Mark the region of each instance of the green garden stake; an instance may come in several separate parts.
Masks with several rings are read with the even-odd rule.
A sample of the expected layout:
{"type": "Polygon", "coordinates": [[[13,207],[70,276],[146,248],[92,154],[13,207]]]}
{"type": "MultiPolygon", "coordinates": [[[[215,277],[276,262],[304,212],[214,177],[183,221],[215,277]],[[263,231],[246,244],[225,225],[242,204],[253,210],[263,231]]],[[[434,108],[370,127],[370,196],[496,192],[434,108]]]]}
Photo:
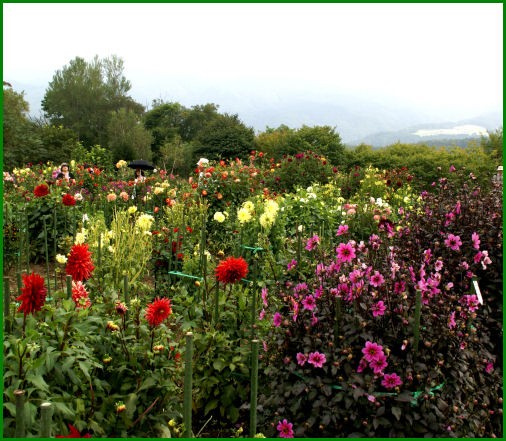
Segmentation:
{"type": "Polygon", "coordinates": [[[51,287],[50,281],[49,260],[48,246],[47,233],[47,225],[46,220],[47,219],[43,218],[44,230],[44,236],[45,254],[46,264],[47,286],[47,297],[51,298],[51,287]]]}
{"type": "Polygon", "coordinates": [[[336,296],[335,301],[335,313],[334,334],[334,344],[337,346],[339,339],[339,326],[341,319],[342,311],[342,307],[341,298],[336,296]]]}
{"type": "Polygon", "coordinates": [[[422,294],[420,290],[417,290],[416,293],[415,315],[414,322],[414,342],[413,347],[415,355],[417,354],[420,334],[420,320],[421,312],[422,294]]]}
{"type": "Polygon", "coordinates": [[[10,329],[10,283],[9,278],[5,278],[4,281],[4,291],[3,296],[4,300],[3,304],[4,312],[4,322],[5,324],[4,329],[7,333],[10,329]]]}
{"type": "Polygon", "coordinates": [[[102,235],[101,232],[98,236],[98,266],[100,273],[101,271],[101,249],[102,241],[101,239],[102,235]]]}
{"type": "Polygon", "coordinates": [[[14,391],[16,412],[15,423],[15,438],[25,438],[25,420],[26,416],[25,411],[25,391],[23,390],[17,389],[14,391]]]}
{"type": "Polygon", "coordinates": [[[216,287],[214,295],[214,319],[215,327],[218,323],[219,319],[219,283],[217,280],[216,285],[216,287]]]}
{"type": "MultiPolygon", "coordinates": [[[[125,305],[128,305],[129,303],[128,276],[129,275],[124,275],[123,279],[124,289],[124,297],[125,305]]],[[[128,313],[128,308],[125,315],[127,321],[129,316],[128,313]]]]}
{"type": "Polygon", "coordinates": [[[67,275],[66,278],[67,296],[69,298],[73,297],[72,296],[72,277],[71,275],[67,275]]]}
{"type": "Polygon", "coordinates": [[[17,283],[18,291],[18,295],[19,297],[22,293],[22,280],[21,271],[17,271],[16,274],[17,283]]]}
{"type": "Polygon", "coordinates": [[[255,337],[255,333],[256,313],[256,300],[257,294],[256,296],[256,292],[253,288],[252,292],[251,301],[251,338],[254,339],[255,337]]]}
{"type": "Polygon", "coordinates": [[[183,437],[188,438],[192,438],[192,369],[193,347],[193,332],[187,332],[186,335],[185,364],[184,389],[183,417],[184,429],[183,437]]]}
{"type": "Polygon", "coordinates": [[[256,340],[252,340],[252,354],[251,377],[250,407],[250,438],[254,437],[256,433],[257,419],[257,405],[258,383],[258,360],[259,344],[259,340],[255,339],[256,340]]]}
{"type": "Polygon", "coordinates": [[[52,404],[49,402],[43,402],[40,407],[41,411],[41,415],[40,438],[49,438],[51,435],[52,416],[53,412],[52,404]]]}

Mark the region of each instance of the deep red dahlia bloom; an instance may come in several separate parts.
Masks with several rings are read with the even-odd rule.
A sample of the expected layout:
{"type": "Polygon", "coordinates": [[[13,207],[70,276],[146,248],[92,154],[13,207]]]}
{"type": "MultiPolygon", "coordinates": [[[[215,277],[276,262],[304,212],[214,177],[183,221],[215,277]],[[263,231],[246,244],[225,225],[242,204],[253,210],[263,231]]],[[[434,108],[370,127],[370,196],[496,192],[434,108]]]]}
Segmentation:
{"type": "Polygon", "coordinates": [[[170,299],[166,298],[156,298],[152,303],[147,306],[145,316],[150,326],[155,327],[159,325],[164,321],[171,315],[172,311],[171,306],[170,299]]]}
{"type": "Polygon", "coordinates": [[[41,310],[41,309],[45,302],[47,290],[45,286],[44,278],[37,274],[33,273],[29,275],[23,275],[23,282],[22,293],[16,300],[21,302],[18,312],[23,311],[25,316],[41,310]]]}
{"type": "Polygon", "coordinates": [[[72,195],[67,193],[63,195],[62,200],[63,205],[68,206],[74,206],[76,203],[76,199],[72,195]]]}
{"type": "Polygon", "coordinates": [[[75,304],[75,307],[79,309],[80,308],[86,309],[91,306],[91,302],[89,298],[89,295],[84,284],[80,281],[76,282],[72,281],[72,298],[75,304]]]}
{"type": "Polygon", "coordinates": [[[68,424],[69,428],[69,434],[67,435],[57,435],[54,437],[59,438],[91,438],[91,434],[90,433],[86,433],[82,435],[81,434],[77,429],[77,428],[70,424],[68,424]]]}
{"type": "Polygon", "coordinates": [[[72,276],[73,281],[82,281],[89,278],[94,269],[94,266],[91,260],[91,253],[88,249],[88,244],[77,244],[72,247],[67,260],[66,269],[66,274],[72,276]]]}
{"type": "Polygon", "coordinates": [[[233,257],[229,257],[219,263],[215,270],[216,277],[218,281],[226,284],[235,283],[239,281],[247,275],[248,271],[248,265],[246,261],[241,257],[237,258],[233,257]]]}
{"type": "Polygon", "coordinates": [[[36,198],[37,197],[43,197],[49,194],[49,187],[45,184],[41,184],[35,187],[33,192],[36,198]]]}

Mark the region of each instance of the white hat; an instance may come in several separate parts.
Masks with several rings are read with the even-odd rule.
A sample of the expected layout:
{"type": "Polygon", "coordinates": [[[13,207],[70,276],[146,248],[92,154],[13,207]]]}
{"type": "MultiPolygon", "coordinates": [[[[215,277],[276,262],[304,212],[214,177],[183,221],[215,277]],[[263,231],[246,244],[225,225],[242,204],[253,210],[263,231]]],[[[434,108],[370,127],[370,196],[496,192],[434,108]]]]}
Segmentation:
{"type": "Polygon", "coordinates": [[[497,169],[497,171],[503,171],[503,166],[498,166],[497,169]]]}

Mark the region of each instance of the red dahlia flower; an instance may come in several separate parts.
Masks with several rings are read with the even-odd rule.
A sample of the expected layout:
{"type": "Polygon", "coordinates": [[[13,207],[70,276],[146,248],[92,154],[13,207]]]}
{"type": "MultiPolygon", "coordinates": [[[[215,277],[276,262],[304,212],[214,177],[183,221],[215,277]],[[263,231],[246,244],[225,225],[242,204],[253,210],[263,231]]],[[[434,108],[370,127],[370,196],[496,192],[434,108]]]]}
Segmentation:
{"type": "Polygon", "coordinates": [[[72,298],[75,304],[75,308],[81,308],[85,309],[91,307],[91,302],[89,298],[89,295],[84,284],[80,281],[76,282],[72,281],[72,298]]]}
{"type": "Polygon", "coordinates": [[[62,201],[63,205],[68,206],[74,206],[76,203],[76,199],[70,194],[65,194],[64,196],[63,194],[62,201]]]}
{"type": "Polygon", "coordinates": [[[45,302],[47,289],[46,290],[44,278],[37,274],[33,273],[29,275],[23,275],[23,286],[21,295],[16,300],[21,302],[18,312],[23,311],[25,315],[40,311],[45,302]]]}
{"type": "Polygon", "coordinates": [[[68,424],[69,430],[69,434],[67,435],[57,435],[54,437],[59,438],[91,438],[91,434],[90,433],[86,433],[82,435],[81,434],[77,429],[77,428],[70,424],[68,424]]]}
{"type": "Polygon", "coordinates": [[[74,281],[82,281],[89,278],[94,269],[94,266],[91,260],[91,252],[88,251],[88,244],[77,244],[72,247],[67,260],[66,269],[66,274],[71,275],[74,281]]]}
{"type": "Polygon", "coordinates": [[[215,270],[216,277],[218,281],[226,284],[235,283],[239,281],[247,275],[248,271],[248,265],[246,261],[241,257],[237,258],[233,257],[229,257],[219,263],[215,270]]]}
{"type": "Polygon", "coordinates": [[[164,321],[171,315],[172,311],[171,306],[170,299],[166,298],[156,298],[152,303],[147,306],[145,316],[150,326],[155,327],[159,325],[164,321]]]}
{"type": "Polygon", "coordinates": [[[33,192],[36,198],[37,197],[43,197],[49,194],[49,187],[45,184],[41,184],[35,187],[33,192]]]}

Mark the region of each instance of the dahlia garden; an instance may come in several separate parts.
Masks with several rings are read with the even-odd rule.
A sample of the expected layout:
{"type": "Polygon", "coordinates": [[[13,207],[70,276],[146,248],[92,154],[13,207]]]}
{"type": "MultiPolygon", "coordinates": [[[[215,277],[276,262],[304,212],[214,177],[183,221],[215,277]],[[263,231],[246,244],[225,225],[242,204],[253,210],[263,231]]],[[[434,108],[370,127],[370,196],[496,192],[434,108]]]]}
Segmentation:
{"type": "Polygon", "coordinates": [[[427,185],[406,169],[382,170],[370,167],[341,171],[311,151],[275,161],[255,151],[247,161],[200,161],[192,176],[182,179],[165,170],[147,171],[145,181],[135,182],[125,160],[111,170],[71,163],[72,179],[54,179],[54,164],[33,165],[3,173],[3,437],[167,438],[172,437],[502,437],[502,321],[503,183],[462,168],[435,169],[438,178],[427,185]]]}

